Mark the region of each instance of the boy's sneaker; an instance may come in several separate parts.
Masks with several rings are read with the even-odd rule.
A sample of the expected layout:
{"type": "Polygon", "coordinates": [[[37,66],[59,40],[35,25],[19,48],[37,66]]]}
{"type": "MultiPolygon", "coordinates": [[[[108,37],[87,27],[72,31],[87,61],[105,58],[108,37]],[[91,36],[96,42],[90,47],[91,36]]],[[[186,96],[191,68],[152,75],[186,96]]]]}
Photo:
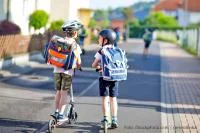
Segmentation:
{"type": "Polygon", "coordinates": [[[104,124],[105,120],[107,123],[107,127],[110,128],[111,126],[111,125],[107,119],[103,119],[101,122],[101,128],[104,128],[104,124]]]}
{"type": "Polygon", "coordinates": [[[108,120],[107,119],[103,119],[102,121],[101,119],[101,128],[105,127],[104,126],[104,124],[105,120],[108,124],[108,120]]]}
{"type": "Polygon", "coordinates": [[[63,122],[68,120],[68,117],[64,116],[66,115],[59,114],[58,119],[59,122],[63,122]]]}
{"type": "Polygon", "coordinates": [[[55,112],[50,115],[52,115],[56,117],[57,120],[59,116],[59,112],[55,112]]]}
{"type": "Polygon", "coordinates": [[[112,120],[111,127],[112,129],[117,128],[119,127],[118,122],[117,120],[112,120]]]}

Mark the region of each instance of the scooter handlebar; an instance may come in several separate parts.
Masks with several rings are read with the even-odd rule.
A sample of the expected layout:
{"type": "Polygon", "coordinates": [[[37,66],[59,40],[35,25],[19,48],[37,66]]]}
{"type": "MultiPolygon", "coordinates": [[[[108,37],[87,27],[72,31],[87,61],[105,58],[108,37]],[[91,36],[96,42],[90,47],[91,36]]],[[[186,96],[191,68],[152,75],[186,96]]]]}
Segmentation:
{"type": "Polygon", "coordinates": [[[102,68],[96,68],[96,72],[98,72],[102,71],[102,68]]]}

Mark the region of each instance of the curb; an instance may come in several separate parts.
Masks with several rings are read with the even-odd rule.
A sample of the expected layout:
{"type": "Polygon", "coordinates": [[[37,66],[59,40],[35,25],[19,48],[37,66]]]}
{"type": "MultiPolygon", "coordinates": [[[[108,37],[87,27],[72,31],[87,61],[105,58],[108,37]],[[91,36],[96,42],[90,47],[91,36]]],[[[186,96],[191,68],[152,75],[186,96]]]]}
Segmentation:
{"type": "Polygon", "coordinates": [[[23,54],[14,56],[10,59],[1,59],[0,62],[0,70],[4,69],[4,68],[16,65],[20,65],[29,63],[31,61],[42,61],[43,59],[42,53],[40,52],[35,52],[33,53],[23,54]]]}

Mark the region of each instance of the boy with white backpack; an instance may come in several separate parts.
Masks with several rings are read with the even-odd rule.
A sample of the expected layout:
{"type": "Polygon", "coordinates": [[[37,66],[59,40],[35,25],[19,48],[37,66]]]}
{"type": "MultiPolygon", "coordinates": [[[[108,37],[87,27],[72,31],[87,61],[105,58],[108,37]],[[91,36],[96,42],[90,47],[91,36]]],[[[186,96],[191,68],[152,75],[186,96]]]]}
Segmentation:
{"type": "Polygon", "coordinates": [[[114,31],[110,29],[107,29],[100,31],[99,35],[98,42],[102,47],[95,55],[95,59],[93,63],[92,62],[92,67],[97,69],[100,73],[101,75],[99,79],[99,87],[100,95],[102,98],[102,107],[104,118],[102,122],[107,121],[108,123],[108,115],[107,113],[109,109],[108,106],[109,101],[110,99],[111,111],[112,119],[111,124],[111,128],[116,128],[118,127],[117,114],[118,108],[117,101],[118,91],[118,87],[119,81],[126,80],[127,76],[127,59],[125,55],[125,52],[119,48],[113,45],[115,41],[116,37],[116,35],[114,31]]]}

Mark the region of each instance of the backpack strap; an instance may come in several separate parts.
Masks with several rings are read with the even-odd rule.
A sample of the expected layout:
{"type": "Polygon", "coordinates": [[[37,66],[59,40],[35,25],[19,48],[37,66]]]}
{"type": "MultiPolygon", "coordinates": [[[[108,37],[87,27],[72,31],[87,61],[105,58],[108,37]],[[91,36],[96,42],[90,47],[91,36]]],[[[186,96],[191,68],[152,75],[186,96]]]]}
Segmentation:
{"type": "Polygon", "coordinates": [[[103,54],[102,51],[103,48],[102,48],[97,52],[102,55],[103,54]]]}

